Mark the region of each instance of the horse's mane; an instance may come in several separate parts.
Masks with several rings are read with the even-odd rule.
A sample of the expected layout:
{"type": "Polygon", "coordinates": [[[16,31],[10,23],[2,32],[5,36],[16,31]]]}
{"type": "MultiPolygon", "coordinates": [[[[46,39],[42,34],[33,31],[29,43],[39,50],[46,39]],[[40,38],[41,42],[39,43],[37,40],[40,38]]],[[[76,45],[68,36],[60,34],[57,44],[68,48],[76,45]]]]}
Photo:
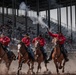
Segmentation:
{"type": "Polygon", "coordinates": [[[55,36],[52,40],[53,45],[56,41],[58,45],[59,43],[59,41],[55,36]]]}

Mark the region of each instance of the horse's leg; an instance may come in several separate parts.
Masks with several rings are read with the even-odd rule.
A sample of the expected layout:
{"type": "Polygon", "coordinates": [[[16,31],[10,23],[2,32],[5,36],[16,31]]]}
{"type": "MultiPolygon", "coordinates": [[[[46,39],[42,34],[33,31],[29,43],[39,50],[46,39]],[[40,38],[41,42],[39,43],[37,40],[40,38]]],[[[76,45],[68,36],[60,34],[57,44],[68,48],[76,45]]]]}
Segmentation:
{"type": "Polygon", "coordinates": [[[41,71],[41,64],[40,66],[40,73],[41,71]]]}
{"type": "Polygon", "coordinates": [[[34,70],[33,72],[34,66],[34,61],[32,61],[31,70],[32,68],[32,73],[35,74],[34,70]]]}
{"type": "Polygon", "coordinates": [[[54,61],[56,68],[57,74],[59,74],[58,66],[56,62],[54,61]]]}
{"type": "Polygon", "coordinates": [[[10,66],[12,61],[8,61],[10,62],[6,62],[6,66],[9,71],[10,66]]]}
{"type": "Polygon", "coordinates": [[[22,62],[19,62],[18,68],[17,75],[19,75],[20,71],[22,68],[22,62]]]}
{"type": "Polygon", "coordinates": [[[48,71],[47,64],[48,63],[45,63],[46,71],[48,71]]]}
{"type": "Polygon", "coordinates": [[[56,68],[57,74],[59,74],[58,65],[56,63],[56,68]]]}
{"type": "Polygon", "coordinates": [[[23,59],[19,64],[19,69],[21,70],[22,69],[22,65],[24,61],[23,59]]]}
{"type": "Polygon", "coordinates": [[[18,67],[17,75],[19,75],[19,73],[21,69],[21,64],[22,58],[19,54],[18,58],[19,62],[18,67]]]}
{"type": "Polygon", "coordinates": [[[27,63],[29,67],[27,74],[29,74],[30,70],[30,61],[27,62],[27,63]]]}
{"type": "Polygon", "coordinates": [[[9,61],[7,58],[7,62],[5,59],[5,64],[7,68],[6,73],[7,75],[12,61],[9,61]]]}
{"type": "Polygon", "coordinates": [[[21,70],[22,64],[22,58],[19,54],[18,59],[19,61],[18,70],[21,70]]]}
{"type": "Polygon", "coordinates": [[[40,67],[41,70],[41,68],[40,64],[42,63],[38,63],[37,72],[38,73],[40,67]]]}
{"type": "Polygon", "coordinates": [[[29,71],[30,69],[30,61],[27,62],[27,63],[29,67],[29,71]]]}
{"type": "Polygon", "coordinates": [[[64,59],[63,66],[62,72],[64,73],[64,71],[65,61],[64,59]]]}
{"type": "Polygon", "coordinates": [[[19,62],[18,68],[17,75],[19,75],[20,71],[20,64],[19,62]]]}
{"type": "Polygon", "coordinates": [[[62,60],[59,64],[59,66],[60,64],[59,69],[62,69],[62,64],[61,66],[62,62],[62,60]]]}

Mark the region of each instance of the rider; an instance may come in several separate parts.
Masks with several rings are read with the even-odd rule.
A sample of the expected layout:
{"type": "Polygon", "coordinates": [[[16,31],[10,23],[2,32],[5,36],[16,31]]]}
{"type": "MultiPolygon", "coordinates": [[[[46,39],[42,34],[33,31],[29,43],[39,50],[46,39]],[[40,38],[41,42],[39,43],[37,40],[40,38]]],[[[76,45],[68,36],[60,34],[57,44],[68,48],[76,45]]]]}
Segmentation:
{"type": "MultiPolygon", "coordinates": [[[[70,60],[67,58],[67,53],[65,52],[67,52],[65,48],[64,50],[64,44],[66,40],[65,36],[60,32],[57,34],[53,34],[53,33],[49,31],[49,29],[47,29],[48,31],[48,34],[53,37],[55,37],[59,40],[60,48],[61,46],[61,51],[63,54],[66,62],[70,60]]],[[[52,58],[53,49],[50,56],[51,57],[47,60],[51,60],[52,58]]]]}
{"type": "Polygon", "coordinates": [[[44,48],[45,43],[45,39],[43,38],[41,34],[39,34],[38,37],[34,38],[32,42],[35,43],[35,41],[39,41],[41,47],[40,48],[42,49],[40,49],[42,52],[45,59],[45,62],[48,63],[47,58],[47,54],[44,48]]]}
{"type": "Polygon", "coordinates": [[[10,42],[10,38],[6,36],[2,33],[0,36],[0,42],[2,45],[2,47],[7,54],[9,59],[11,59],[11,55],[10,50],[8,47],[8,45],[10,42]]]}
{"type": "Polygon", "coordinates": [[[24,43],[27,48],[27,52],[29,53],[32,58],[33,62],[35,60],[33,51],[30,46],[30,37],[28,33],[26,33],[24,37],[23,39],[22,37],[22,42],[24,43]]]}

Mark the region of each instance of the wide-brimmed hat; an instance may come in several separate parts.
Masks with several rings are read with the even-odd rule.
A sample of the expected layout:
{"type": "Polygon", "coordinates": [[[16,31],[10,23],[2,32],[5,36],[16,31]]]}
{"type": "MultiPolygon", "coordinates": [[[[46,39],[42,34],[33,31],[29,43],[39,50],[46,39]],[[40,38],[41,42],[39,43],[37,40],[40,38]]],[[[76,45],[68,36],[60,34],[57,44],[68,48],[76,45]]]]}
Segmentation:
{"type": "Polygon", "coordinates": [[[37,35],[40,37],[41,37],[44,35],[42,34],[37,35]]]}
{"type": "Polygon", "coordinates": [[[29,34],[27,33],[23,35],[26,37],[29,37],[29,34]]]}

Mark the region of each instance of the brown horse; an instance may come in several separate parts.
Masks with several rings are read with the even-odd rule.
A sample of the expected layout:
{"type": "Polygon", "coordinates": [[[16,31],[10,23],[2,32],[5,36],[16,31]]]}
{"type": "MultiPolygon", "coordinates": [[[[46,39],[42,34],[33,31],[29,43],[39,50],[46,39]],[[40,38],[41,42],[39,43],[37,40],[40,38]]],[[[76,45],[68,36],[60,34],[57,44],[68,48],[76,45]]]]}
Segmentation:
{"type": "Polygon", "coordinates": [[[65,62],[64,57],[60,50],[60,47],[59,42],[57,38],[54,38],[52,41],[52,42],[54,45],[54,51],[52,55],[52,59],[54,60],[54,65],[55,63],[57,73],[59,73],[59,68],[60,70],[61,68],[63,73],[64,71],[65,62]],[[63,62],[63,63],[62,64],[62,62],[63,62]],[[64,69],[62,69],[62,68],[63,68],[64,69]]]}
{"type": "MultiPolygon", "coordinates": [[[[38,41],[35,41],[35,47],[36,55],[35,53],[36,59],[37,63],[38,62],[37,72],[38,74],[39,68],[41,72],[41,63],[45,60],[42,53],[40,49],[40,45],[38,41]]],[[[45,63],[46,71],[48,71],[47,64],[48,63],[43,62],[45,63]]]]}
{"type": "Polygon", "coordinates": [[[14,53],[12,51],[11,59],[9,59],[7,54],[3,49],[1,42],[0,45],[0,63],[3,59],[4,60],[7,68],[9,71],[9,68],[13,60],[16,60],[16,57],[14,53]]]}
{"type": "Polygon", "coordinates": [[[33,68],[34,68],[34,61],[32,60],[32,58],[30,58],[29,54],[28,54],[27,50],[26,50],[27,48],[24,43],[21,42],[18,44],[18,60],[19,60],[19,65],[18,65],[18,72],[17,72],[17,75],[19,75],[19,73],[22,68],[22,65],[23,63],[27,63],[29,67],[28,74],[30,70],[32,70],[32,73],[35,73],[33,72],[33,68]],[[30,65],[32,66],[30,67],[30,65]],[[31,65],[32,64],[32,65],[31,65]]]}

